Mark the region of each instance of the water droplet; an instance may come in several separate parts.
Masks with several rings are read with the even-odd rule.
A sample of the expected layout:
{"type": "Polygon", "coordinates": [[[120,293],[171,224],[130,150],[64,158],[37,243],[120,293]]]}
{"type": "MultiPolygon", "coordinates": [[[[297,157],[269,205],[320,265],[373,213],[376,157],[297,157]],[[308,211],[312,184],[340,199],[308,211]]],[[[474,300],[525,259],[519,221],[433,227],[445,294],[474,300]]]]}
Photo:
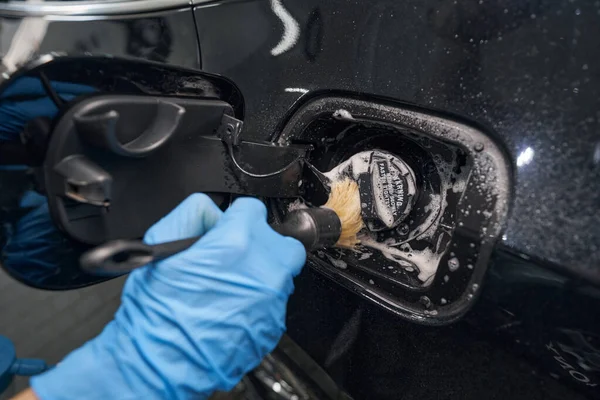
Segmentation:
{"type": "Polygon", "coordinates": [[[453,272],[457,270],[460,266],[460,264],[459,260],[455,257],[454,257],[448,260],[448,266],[450,271],[453,272]]]}
{"type": "Polygon", "coordinates": [[[475,247],[475,243],[470,243],[470,247],[473,248],[475,247]]]}
{"type": "Polygon", "coordinates": [[[479,286],[479,285],[475,283],[475,284],[472,285],[472,291],[474,292],[478,290],[479,286]]]}
{"type": "Polygon", "coordinates": [[[369,283],[372,285],[374,285],[375,282],[371,279],[370,278],[369,283]]]}
{"type": "Polygon", "coordinates": [[[402,224],[398,226],[397,231],[399,234],[404,236],[408,234],[410,230],[410,227],[407,225],[409,224],[402,224]]]}
{"type": "Polygon", "coordinates": [[[443,305],[447,304],[447,300],[445,298],[441,298],[440,301],[441,304],[443,305]]]}
{"type": "Polygon", "coordinates": [[[582,70],[588,70],[589,66],[588,68],[588,64],[584,64],[582,67],[582,70]]]}
{"type": "Polygon", "coordinates": [[[475,151],[480,152],[484,149],[484,145],[481,143],[476,143],[474,147],[475,151]]]}
{"type": "Polygon", "coordinates": [[[536,19],[536,14],[531,14],[530,17],[532,19],[536,19]]]}
{"type": "Polygon", "coordinates": [[[473,294],[468,294],[467,297],[468,300],[472,300],[473,298],[473,294]]]}
{"type": "Polygon", "coordinates": [[[578,92],[579,94],[579,88],[573,88],[573,93],[577,94],[578,92]]]}
{"type": "Polygon", "coordinates": [[[449,280],[449,276],[447,275],[445,275],[443,279],[446,284],[449,280]]]}
{"type": "Polygon", "coordinates": [[[425,296],[421,296],[420,298],[420,302],[424,307],[429,308],[432,306],[432,303],[429,297],[425,296]]]}
{"type": "Polygon", "coordinates": [[[575,15],[581,15],[581,11],[579,8],[575,10],[575,15]]]}

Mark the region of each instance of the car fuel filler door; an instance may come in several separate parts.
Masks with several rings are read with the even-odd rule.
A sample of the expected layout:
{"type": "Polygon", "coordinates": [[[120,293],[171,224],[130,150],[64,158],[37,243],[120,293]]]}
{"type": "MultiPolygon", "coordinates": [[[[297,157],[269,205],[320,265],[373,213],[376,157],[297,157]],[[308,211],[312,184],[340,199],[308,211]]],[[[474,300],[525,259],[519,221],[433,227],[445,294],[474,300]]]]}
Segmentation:
{"type": "Polygon", "coordinates": [[[297,198],[302,189],[300,184],[304,163],[311,145],[288,145],[242,140],[244,105],[242,94],[232,81],[219,76],[157,63],[102,56],[74,56],[45,55],[0,81],[2,110],[10,115],[0,142],[0,177],[7,204],[2,204],[2,223],[12,227],[0,236],[3,253],[3,266],[18,279],[38,287],[62,289],[92,283],[92,279],[79,269],[78,257],[89,248],[112,240],[141,238],[147,229],[192,193],[205,192],[223,209],[235,194],[266,198],[297,198]],[[35,198],[33,207],[24,199],[35,198]],[[32,234],[21,234],[28,226],[32,234]],[[40,239],[45,251],[38,251],[40,239]],[[39,229],[41,220],[48,230],[39,229]]]}

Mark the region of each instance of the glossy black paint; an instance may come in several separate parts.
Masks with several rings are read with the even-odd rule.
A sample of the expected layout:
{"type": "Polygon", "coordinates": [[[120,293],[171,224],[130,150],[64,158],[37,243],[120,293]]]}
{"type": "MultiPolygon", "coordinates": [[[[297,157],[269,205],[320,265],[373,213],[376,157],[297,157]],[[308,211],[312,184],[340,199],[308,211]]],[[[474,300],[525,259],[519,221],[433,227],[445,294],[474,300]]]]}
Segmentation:
{"type": "MultiPolygon", "coordinates": [[[[200,67],[200,57],[193,17],[191,11],[187,8],[180,10],[172,10],[140,15],[77,17],[59,17],[49,16],[44,22],[38,18],[29,18],[32,31],[40,30],[39,36],[19,37],[21,43],[15,42],[15,46],[25,47],[25,42],[34,41],[30,56],[55,52],[65,52],[73,55],[89,53],[133,57],[168,63],[174,65],[195,68],[200,67]]],[[[0,21],[2,28],[2,53],[7,53],[13,40],[19,23],[22,19],[3,16],[0,6],[0,21]]]]}
{"type": "Polygon", "coordinates": [[[471,398],[573,399],[598,397],[598,326],[593,312],[598,308],[597,285],[600,281],[600,205],[599,67],[600,2],[576,0],[488,1],[404,1],[282,1],[223,2],[195,9],[204,70],[224,74],[239,84],[247,102],[246,135],[262,139],[281,129],[285,116],[305,93],[331,89],[386,96],[423,107],[454,113],[482,125],[507,147],[516,172],[515,196],[511,215],[482,289],[482,299],[464,321],[450,327],[429,329],[403,323],[348,293],[309,269],[298,279],[296,294],[291,301],[288,327],[291,336],[356,398],[380,399],[471,398]],[[589,332],[589,336],[572,334],[565,339],[565,331],[589,332]]]}
{"type": "Polygon", "coordinates": [[[600,64],[597,38],[600,33],[600,3],[588,1],[533,0],[528,2],[463,0],[454,2],[381,0],[368,2],[345,0],[328,1],[284,1],[285,12],[263,1],[225,2],[195,9],[204,70],[226,75],[239,85],[247,101],[246,131],[249,136],[266,137],[277,128],[285,114],[307,90],[341,89],[386,96],[421,106],[455,113],[489,127],[507,147],[517,168],[515,201],[502,246],[518,254],[527,254],[583,277],[600,282],[600,193],[599,78],[600,64]]]}
{"type": "Polygon", "coordinates": [[[513,265],[523,275],[523,267],[531,272],[518,279],[499,278],[499,272],[507,268],[507,260],[500,260],[491,267],[480,299],[463,321],[449,326],[430,328],[405,322],[347,292],[312,270],[306,270],[296,282],[296,295],[291,298],[288,319],[288,334],[324,368],[336,382],[356,399],[551,399],[573,399],[598,398],[597,340],[598,336],[593,314],[599,303],[598,298],[585,294],[570,299],[571,292],[558,285],[553,288],[544,285],[539,277],[531,276],[532,270],[545,275],[545,270],[513,260],[513,265]],[[575,332],[574,336],[565,335],[567,331],[575,332]]]}

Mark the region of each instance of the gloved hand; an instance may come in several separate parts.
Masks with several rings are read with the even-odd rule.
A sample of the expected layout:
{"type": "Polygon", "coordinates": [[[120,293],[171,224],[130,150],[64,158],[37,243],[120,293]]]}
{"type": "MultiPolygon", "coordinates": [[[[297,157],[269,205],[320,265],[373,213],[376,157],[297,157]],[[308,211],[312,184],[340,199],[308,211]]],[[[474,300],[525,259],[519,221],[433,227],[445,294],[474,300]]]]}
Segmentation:
{"type": "Polygon", "coordinates": [[[71,354],[53,370],[32,379],[32,388],[41,400],[70,399],[175,399],[206,398],[216,390],[229,390],[268,353],[274,348],[284,331],[287,299],[293,290],[293,277],[299,273],[305,261],[305,250],[299,241],[276,234],[266,223],[266,208],[259,200],[248,198],[239,199],[223,214],[206,195],[193,195],[147,232],[145,242],[152,244],[206,234],[189,249],[168,259],[132,272],[124,287],[121,306],[114,319],[99,336],[71,354]]]}
{"type": "MultiPolygon", "coordinates": [[[[55,117],[59,110],[54,102],[48,96],[39,78],[33,77],[22,77],[11,82],[10,86],[0,93],[0,142],[13,142],[19,140],[19,135],[25,124],[34,118],[39,117],[47,117],[51,118],[55,117]]],[[[97,90],[88,86],[78,84],[63,82],[51,82],[50,84],[58,96],[64,101],[69,101],[81,95],[93,93],[97,90]]]]}

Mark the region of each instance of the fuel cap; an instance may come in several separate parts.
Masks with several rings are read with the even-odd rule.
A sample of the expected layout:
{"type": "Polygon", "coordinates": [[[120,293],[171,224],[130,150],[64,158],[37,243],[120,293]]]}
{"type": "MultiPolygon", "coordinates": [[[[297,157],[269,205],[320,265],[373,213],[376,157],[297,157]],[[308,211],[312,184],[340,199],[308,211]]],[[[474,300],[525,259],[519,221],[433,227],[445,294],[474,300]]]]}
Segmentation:
{"type": "Polygon", "coordinates": [[[357,153],[325,175],[333,181],[349,177],[355,180],[359,186],[363,220],[370,231],[380,231],[394,228],[404,220],[412,209],[417,191],[415,175],[411,168],[400,158],[390,153],[379,150],[373,150],[357,153]]]}

